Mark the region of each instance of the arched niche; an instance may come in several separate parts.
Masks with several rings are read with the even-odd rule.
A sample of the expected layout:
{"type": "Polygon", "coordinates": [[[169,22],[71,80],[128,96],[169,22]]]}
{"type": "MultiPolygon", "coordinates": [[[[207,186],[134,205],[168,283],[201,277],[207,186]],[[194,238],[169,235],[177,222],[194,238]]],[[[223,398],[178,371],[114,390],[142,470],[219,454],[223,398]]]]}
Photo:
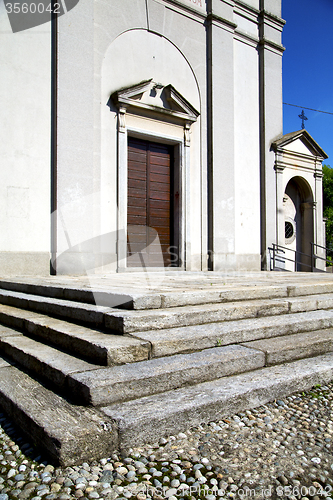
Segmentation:
{"type": "MultiPolygon", "coordinates": [[[[284,202],[285,239],[284,243],[287,248],[296,253],[296,270],[301,271],[311,271],[311,244],[314,240],[314,197],[311,187],[307,181],[300,176],[295,176],[290,179],[285,189],[284,202]]],[[[287,261],[286,268],[290,267],[287,261]]]]}
{"type": "Polygon", "coordinates": [[[177,165],[175,170],[179,176],[179,187],[181,210],[179,225],[179,248],[181,267],[191,270],[191,256],[193,249],[199,247],[202,236],[198,230],[201,226],[201,206],[193,202],[201,196],[200,93],[194,73],[189,63],[180,50],[166,38],[142,29],[133,29],[120,34],[110,45],[106,51],[102,67],[101,90],[101,172],[102,216],[104,232],[117,231],[118,270],[126,270],[125,242],[127,231],[127,158],[125,153],[129,137],[171,145],[177,165]],[[133,90],[140,88],[137,98],[133,90]],[[198,110],[194,120],[192,110],[198,110]],[[196,231],[191,231],[191,225],[196,227],[196,231]],[[111,97],[117,95],[117,100],[111,97]]]}

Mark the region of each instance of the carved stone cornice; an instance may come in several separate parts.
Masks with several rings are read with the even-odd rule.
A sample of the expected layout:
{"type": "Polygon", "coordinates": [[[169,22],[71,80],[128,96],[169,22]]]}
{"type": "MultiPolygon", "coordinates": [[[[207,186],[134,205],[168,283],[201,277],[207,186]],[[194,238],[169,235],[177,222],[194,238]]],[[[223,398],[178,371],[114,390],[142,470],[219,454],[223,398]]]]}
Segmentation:
{"type": "Polygon", "coordinates": [[[196,121],[200,113],[170,84],[166,86],[162,84],[154,82],[150,79],[133,86],[114,92],[110,97],[118,109],[120,114],[127,110],[141,114],[147,113],[149,111],[155,113],[163,114],[175,118],[180,119],[187,123],[192,123],[196,121]],[[149,94],[149,99],[144,99],[144,94],[149,94]],[[160,99],[153,99],[159,94],[160,99]]]}
{"type": "Polygon", "coordinates": [[[285,47],[282,45],[272,41],[264,37],[262,37],[258,43],[258,47],[263,49],[266,48],[277,51],[278,52],[282,54],[285,50],[285,47]]]}
{"type": "Polygon", "coordinates": [[[284,165],[277,163],[275,163],[274,168],[274,169],[276,172],[282,174],[285,168],[285,166],[284,165]]]}

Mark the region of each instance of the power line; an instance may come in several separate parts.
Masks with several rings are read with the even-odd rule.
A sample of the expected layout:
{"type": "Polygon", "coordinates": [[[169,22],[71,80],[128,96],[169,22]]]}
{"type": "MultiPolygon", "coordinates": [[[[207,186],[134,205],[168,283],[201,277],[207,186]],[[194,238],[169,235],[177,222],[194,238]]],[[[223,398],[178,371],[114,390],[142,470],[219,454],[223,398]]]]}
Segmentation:
{"type": "Polygon", "coordinates": [[[327,114],[332,115],[333,115],[333,112],[329,112],[315,109],[311,108],[303,107],[305,106],[300,106],[288,103],[283,102],[284,105],[287,105],[300,108],[309,110],[313,111],[327,114]]]}

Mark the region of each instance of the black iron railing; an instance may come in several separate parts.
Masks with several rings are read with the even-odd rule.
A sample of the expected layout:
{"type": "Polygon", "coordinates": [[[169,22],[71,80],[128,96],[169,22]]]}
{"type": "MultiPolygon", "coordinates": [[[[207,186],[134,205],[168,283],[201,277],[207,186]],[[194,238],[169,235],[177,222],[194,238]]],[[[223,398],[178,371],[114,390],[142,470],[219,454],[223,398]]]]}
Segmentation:
{"type": "Polygon", "coordinates": [[[315,243],[311,242],[311,253],[313,262],[313,266],[315,270],[316,268],[316,261],[319,260],[324,261],[325,263],[326,272],[330,272],[332,271],[327,271],[327,268],[331,268],[333,265],[333,250],[330,248],[319,245],[315,243]],[[318,248],[322,249],[325,256],[325,257],[318,255],[318,248]]]}
{"type": "Polygon", "coordinates": [[[333,251],[330,249],[312,242],[310,242],[311,248],[311,254],[307,254],[281,245],[274,244],[268,249],[270,253],[270,271],[291,271],[291,269],[286,268],[286,262],[290,262],[294,265],[289,267],[293,267],[293,271],[328,272],[327,268],[333,265],[333,251]],[[321,269],[317,267],[318,261],[325,261],[325,269],[321,269]],[[319,255],[318,249],[322,249],[325,256],[319,255]]]}

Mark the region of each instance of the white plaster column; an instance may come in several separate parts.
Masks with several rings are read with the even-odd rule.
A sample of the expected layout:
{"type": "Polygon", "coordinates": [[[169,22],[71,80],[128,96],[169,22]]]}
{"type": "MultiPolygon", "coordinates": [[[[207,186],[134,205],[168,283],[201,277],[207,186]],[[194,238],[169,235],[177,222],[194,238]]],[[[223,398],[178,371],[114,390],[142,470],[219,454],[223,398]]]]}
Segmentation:
{"type": "Polygon", "coordinates": [[[284,22],[280,17],[280,2],[273,2],[269,0],[260,0],[260,18],[259,33],[260,37],[259,48],[259,64],[260,120],[260,155],[261,187],[261,243],[262,269],[268,269],[268,249],[273,243],[277,233],[275,212],[278,203],[282,202],[282,196],[279,202],[275,199],[276,193],[274,186],[274,154],[271,149],[271,143],[283,134],[282,110],[282,56],[284,49],[281,43],[281,36],[284,22]]]}
{"type": "MultiPolygon", "coordinates": [[[[285,186],[284,185],[283,175],[284,167],[280,164],[281,158],[281,154],[277,153],[274,167],[275,173],[275,193],[276,205],[274,225],[276,230],[275,237],[275,241],[272,241],[271,245],[275,243],[284,247],[285,245],[285,218],[284,207],[283,203],[285,186]]],[[[275,250],[275,259],[278,259],[278,268],[285,268],[286,263],[284,258],[285,254],[283,250],[275,250]]],[[[267,256],[267,269],[272,269],[271,262],[268,262],[269,257],[267,256]]],[[[273,267],[277,265],[275,260],[273,263],[273,267]]]]}
{"type": "Polygon", "coordinates": [[[183,177],[184,181],[183,196],[183,200],[182,212],[184,215],[182,218],[182,228],[184,236],[184,252],[183,258],[184,260],[185,270],[191,270],[191,238],[190,215],[190,146],[191,143],[190,138],[190,123],[185,123],[184,128],[184,170],[183,177]]]}
{"type": "MultiPolygon", "coordinates": [[[[323,210],[322,187],[322,179],[323,177],[321,161],[316,159],[314,176],[315,180],[315,194],[316,210],[314,215],[315,227],[315,238],[314,242],[320,246],[315,248],[315,253],[324,259],[326,258],[326,254],[325,250],[320,247],[325,247],[325,225],[323,219],[323,210]]],[[[316,267],[320,269],[325,270],[326,266],[326,262],[324,260],[318,259],[316,263],[316,267]]]]}
{"type": "Polygon", "coordinates": [[[118,113],[118,162],[117,171],[118,169],[117,196],[118,222],[117,233],[117,247],[118,267],[118,271],[126,269],[127,251],[127,174],[128,154],[126,120],[126,107],[120,107],[118,113]]]}
{"type": "MultiPolygon", "coordinates": [[[[276,228],[275,243],[282,246],[285,246],[285,218],[283,201],[285,189],[283,171],[284,173],[284,166],[281,165],[280,161],[281,157],[278,152],[276,162],[274,167],[276,180],[276,228]]],[[[274,243],[274,241],[271,242],[274,243]]]]}
{"type": "Polygon", "coordinates": [[[207,19],[208,25],[209,59],[208,76],[209,135],[208,139],[209,157],[209,239],[210,268],[216,271],[223,271],[235,267],[235,180],[234,157],[234,31],[237,26],[233,20],[233,7],[234,3],[227,0],[212,0],[207,4],[209,12],[207,19]]]}

